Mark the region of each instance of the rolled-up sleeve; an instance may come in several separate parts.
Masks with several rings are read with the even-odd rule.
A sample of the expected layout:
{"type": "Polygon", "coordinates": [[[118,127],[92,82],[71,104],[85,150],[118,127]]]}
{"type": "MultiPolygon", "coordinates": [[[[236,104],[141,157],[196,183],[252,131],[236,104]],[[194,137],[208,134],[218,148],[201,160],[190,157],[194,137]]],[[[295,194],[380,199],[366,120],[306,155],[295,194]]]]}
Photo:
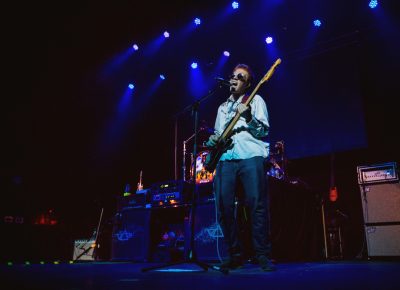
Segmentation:
{"type": "Polygon", "coordinates": [[[253,136],[257,138],[261,138],[267,136],[269,131],[269,119],[267,107],[265,101],[258,95],[256,95],[252,101],[250,105],[251,105],[252,113],[252,117],[251,122],[247,123],[249,130],[249,131],[253,136]]]}

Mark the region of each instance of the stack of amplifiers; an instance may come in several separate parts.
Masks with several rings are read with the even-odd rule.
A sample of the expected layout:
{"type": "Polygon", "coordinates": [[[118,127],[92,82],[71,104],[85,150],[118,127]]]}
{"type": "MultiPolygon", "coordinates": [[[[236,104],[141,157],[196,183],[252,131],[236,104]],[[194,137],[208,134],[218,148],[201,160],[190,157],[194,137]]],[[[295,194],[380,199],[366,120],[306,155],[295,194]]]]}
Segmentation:
{"type": "Polygon", "coordinates": [[[151,211],[149,208],[151,195],[150,193],[150,189],[144,189],[126,196],[121,196],[117,198],[117,212],[114,217],[111,244],[111,259],[115,261],[131,261],[144,262],[148,261],[149,257],[150,225],[151,211]]]}
{"type": "Polygon", "coordinates": [[[368,257],[381,256],[400,256],[400,187],[396,164],[393,162],[374,165],[357,167],[358,175],[358,181],[360,189],[363,212],[366,242],[367,242],[368,257]]]}

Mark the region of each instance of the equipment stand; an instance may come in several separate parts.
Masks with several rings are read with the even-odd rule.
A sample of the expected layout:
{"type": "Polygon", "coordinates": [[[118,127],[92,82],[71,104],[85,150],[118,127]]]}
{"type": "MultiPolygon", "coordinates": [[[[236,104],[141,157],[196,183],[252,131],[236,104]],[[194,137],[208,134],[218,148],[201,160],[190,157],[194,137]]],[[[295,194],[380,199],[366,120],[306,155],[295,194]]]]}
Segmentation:
{"type": "MultiPolygon", "coordinates": [[[[197,255],[195,249],[194,237],[195,223],[195,217],[197,205],[198,189],[194,178],[193,182],[192,193],[192,203],[191,207],[189,220],[190,224],[190,248],[184,251],[186,254],[183,261],[175,262],[157,266],[142,269],[142,272],[146,272],[152,270],[160,269],[176,265],[183,264],[194,264],[200,267],[206,271],[210,268],[220,272],[224,274],[228,274],[230,272],[227,270],[217,266],[207,264],[198,260],[197,255]]],[[[222,83],[217,88],[212,90],[206,95],[187,107],[183,109],[183,111],[174,116],[176,117],[184,112],[191,111],[194,121],[194,136],[193,155],[195,159],[197,155],[197,146],[198,124],[198,111],[200,103],[202,102],[211,96],[214,95],[218,88],[222,88],[222,83]]],[[[194,166],[193,171],[195,173],[196,162],[192,165],[194,166]]]]}

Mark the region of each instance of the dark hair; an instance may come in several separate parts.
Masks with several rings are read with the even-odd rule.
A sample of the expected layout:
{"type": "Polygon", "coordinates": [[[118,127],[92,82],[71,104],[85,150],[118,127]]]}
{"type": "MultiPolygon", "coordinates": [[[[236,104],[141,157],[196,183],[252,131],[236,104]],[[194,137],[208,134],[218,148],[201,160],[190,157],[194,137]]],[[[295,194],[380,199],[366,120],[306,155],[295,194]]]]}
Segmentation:
{"type": "Polygon", "coordinates": [[[233,70],[234,71],[239,68],[243,69],[248,72],[249,76],[249,77],[248,81],[251,82],[254,80],[255,76],[252,70],[249,65],[243,64],[237,64],[233,70]]]}

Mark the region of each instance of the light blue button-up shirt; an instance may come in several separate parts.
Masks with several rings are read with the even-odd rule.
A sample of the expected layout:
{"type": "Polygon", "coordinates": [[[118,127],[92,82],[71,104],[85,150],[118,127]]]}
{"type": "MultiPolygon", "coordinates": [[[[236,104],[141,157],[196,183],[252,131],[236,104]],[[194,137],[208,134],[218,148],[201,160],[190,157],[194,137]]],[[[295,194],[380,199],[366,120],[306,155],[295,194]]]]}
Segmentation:
{"type": "MultiPolygon", "coordinates": [[[[269,153],[269,143],[265,140],[269,130],[268,112],[266,104],[262,97],[256,94],[250,104],[251,108],[252,119],[248,124],[243,117],[240,117],[233,129],[232,142],[232,146],[227,151],[223,153],[220,159],[221,161],[228,160],[246,159],[258,156],[268,157],[269,153]]],[[[242,102],[243,96],[242,96],[235,101],[232,95],[230,96],[227,101],[219,106],[215,126],[215,134],[221,135],[222,133],[236,113],[237,106],[242,102]]]]}

